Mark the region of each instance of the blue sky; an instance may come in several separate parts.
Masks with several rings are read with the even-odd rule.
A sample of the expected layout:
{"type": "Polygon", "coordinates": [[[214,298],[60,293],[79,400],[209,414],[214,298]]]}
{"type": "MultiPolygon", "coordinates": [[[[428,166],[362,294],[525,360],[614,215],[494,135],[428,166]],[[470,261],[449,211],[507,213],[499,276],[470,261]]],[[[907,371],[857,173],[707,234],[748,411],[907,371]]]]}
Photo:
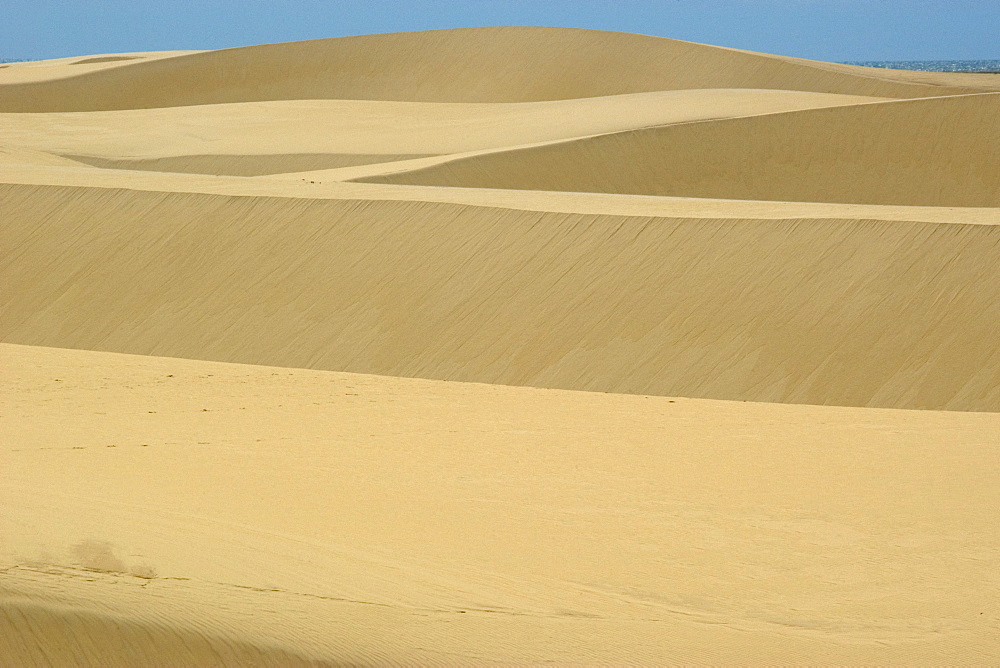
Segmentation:
{"type": "Polygon", "coordinates": [[[0,58],[36,59],[130,51],[221,48],[244,45],[348,35],[484,25],[542,25],[592,28],[640,33],[821,60],[1000,59],[1000,0],[353,0],[0,0],[0,58]]]}

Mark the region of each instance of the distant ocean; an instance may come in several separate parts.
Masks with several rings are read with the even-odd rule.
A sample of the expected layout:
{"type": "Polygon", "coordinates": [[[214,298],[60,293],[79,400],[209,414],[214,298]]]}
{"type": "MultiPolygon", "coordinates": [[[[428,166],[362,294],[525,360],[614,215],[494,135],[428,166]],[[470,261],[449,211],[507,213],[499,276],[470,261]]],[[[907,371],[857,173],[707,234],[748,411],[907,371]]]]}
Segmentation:
{"type": "Polygon", "coordinates": [[[993,72],[1000,73],[1000,60],[934,60],[932,61],[850,61],[843,64],[847,64],[869,67],[937,72],[993,72]]]}

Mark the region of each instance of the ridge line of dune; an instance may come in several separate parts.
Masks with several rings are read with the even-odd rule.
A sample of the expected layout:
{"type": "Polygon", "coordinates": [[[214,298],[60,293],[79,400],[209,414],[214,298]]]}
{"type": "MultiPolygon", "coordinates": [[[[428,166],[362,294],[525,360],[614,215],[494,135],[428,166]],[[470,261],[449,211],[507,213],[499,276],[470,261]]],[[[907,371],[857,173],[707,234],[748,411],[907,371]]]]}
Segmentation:
{"type": "MultiPolygon", "coordinates": [[[[866,72],[876,68],[776,54],[715,44],[704,43],[672,37],[643,33],[614,31],[589,28],[559,27],[560,30],[636,36],[642,38],[662,39],[694,47],[708,47],[740,54],[767,58],[777,62],[792,63],[825,71],[831,71],[841,74],[849,74],[876,81],[887,81],[899,84],[919,86],[938,86],[948,89],[948,85],[916,82],[892,77],[889,73],[895,73],[897,70],[885,69],[887,76],[879,76],[877,72],[866,72]]],[[[179,53],[172,57],[188,56],[213,51],[231,51],[271,45],[275,43],[264,42],[259,44],[245,45],[214,50],[204,50],[191,53],[179,53]]],[[[460,30],[464,28],[443,28],[421,31],[396,31],[373,34],[380,36],[396,36],[418,33],[430,33],[460,30]]],[[[546,26],[516,25],[476,26],[468,29],[494,28],[499,30],[524,28],[543,29],[553,29],[546,26]]],[[[324,39],[336,39],[373,36],[368,34],[358,34],[324,39]]],[[[319,39],[286,41],[277,44],[320,41],[319,39]]],[[[919,98],[902,98],[906,99],[921,99],[919,98]]],[[[954,93],[960,95],[965,93],[954,93]]]]}
{"type": "MultiPolygon", "coordinates": [[[[399,168],[393,167],[391,171],[343,179],[348,182],[371,183],[382,183],[378,177],[421,171],[428,168],[477,157],[508,152],[514,153],[541,147],[561,145],[597,138],[614,136],[688,125],[745,121],[752,118],[820,112],[835,109],[845,109],[868,105],[932,101],[989,95],[1000,96],[1000,92],[978,92],[973,93],[917,98],[874,100],[868,100],[826,107],[772,111],[686,120],[637,126],[630,128],[548,140],[526,144],[494,147],[434,156],[415,157],[414,161],[433,161],[433,165],[422,165],[418,168],[408,169],[401,164],[399,168]]],[[[364,166],[377,169],[379,164],[364,166]]],[[[291,172],[282,175],[292,176],[297,172],[291,172]]],[[[309,170],[301,173],[311,173],[316,170],[309,170]]],[[[404,163],[409,161],[398,161],[404,163]]]]}
{"type": "MultiPolygon", "coordinates": [[[[734,219],[758,218],[762,220],[789,221],[808,219],[839,221],[857,220],[954,225],[1000,225],[1000,207],[955,207],[900,205],[846,204],[815,202],[772,201],[633,195],[610,193],[571,193],[509,189],[486,189],[459,187],[416,186],[344,181],[346,186],[359,186],[361,193],[353,188],[343,193],[338,182],[333,182],[334,192],[305,194],[300,190],[292,193],[283,188],[279,191],[234,192],[206,187],[205,182],[244,185],[247,181],[239,177],[204,177],[187,174],[167,174],[178,182],[190,184],[189,188],[150,186],[147,171],[115,173],[118,180],[133,175],[141,182],[132,184],[68,183],[60,179],[50,182],[7,180],[0,173],[0,185],[16,188],[102,190],[140,193],[185,194],[238,198],[255,198],[325,202],[337,201],[362,203],[385,202],[436,203],[529,213],[555,213],[655,218],[734,219]],[[637,203],[651,204],[640,208],[637,203]]],[[[88,176],[118,170],[103,170],[87,166],[81,171],[88,176]]],[[[156,181],[163,181],[164,173],[156,173],[156,181]]],[[[254,184],[270,185],[256,179],[254,184]]]]}
{"type": "MultiPolygon", "coordinates": [[[[705,118],[639,126],[631,128],[549,140],[527,144],[497,147],[437,156],[426,156],[430,159],[440,160],[440,164],[494,153],[517,152],[538,147],[568,144],[589,139],[634,133],[678,126],[745,121],[752,118],[786,115],[807,114],[871,105],[919,102],[930,102],[980,96],[1000,96],[1000,92],[991,91],[929,97],[862,101],[830,107],[818,107],[802,109],[771,111],[713,118],[705,118]]],[[[352,178],[346,181],[366,182],[372,176],[352,178]]],[[[414,158],[419,161],[425,158],[414,158]]],[[[399,172],[409,171],[404,169],[399,172]]]]}
{"type": "Polygon", "coordinates": [[[8,244],[19,251],[0,266],[9,294],[1,321],[4,341],[359,372],[601,391],[850,405],[997,410],[997,388],[988,381],[1000,361],[987,336],[1000,307],[1000,280],[983,268],[993,261],[997,227],[978,225],[902,224],[890,221],[620,216],[550,213],[416,201],[318,201],[115,190],[7,187],[8,244]],[[72,254],[61,245],[67,237],[76,240],[72,254]],[[963,326],[935,328],[941,319],[963,326]]]}
{"type": "Polygon", "coordinates": [[[700,86],[733,87],[733,82],[756,82],[742,87],[774,87],[821,92],[911,97],[923,91],[929,94],[966,93],[991,87],[938,85],[873,78],[870,72],[855,75],[847,65],[827,69],[779,56],[703,45],[664,38],[602,31],[516,27],[507,28],[473,28],[311,40],[200,52],[146,61],[126,61],[118,67],[82,73],[77,76],[46,82],[0,85],[0,109],[31,112],[163,107],[183,104],[278,99],[326,98],[489,102],[579,98],[627,92],[691,88],[696,74],[684,67],[694,54],[728,61],[702,71],[700,86]],[[476,61],[502,59],[494,81],[488,87],[470,71],[476,61]],[[675,64],[671,71],[640,66],[635,58],[675,64]],[[575,49],[575,60],[555,68],[556,54],[575,49]],[[416,71],[401,72],[396,61],[404,58],[416,71]],[[446,78],[439,62],[454,63],[454,70],[446,78]],[[257,79],[252,88],[243,80],[251,68],[257,79]],[[196,76],[202,64],[213,77],[196,76]],[[228,67],[241,76],[224,76],[228,67]],[[549,74],[525,75],[540,68],[549,74]],[[598,57],[599,53],[614,54],[611,59],[598,57]],[[124,80],[132,93],[123,93],[124,80]],[[783,85],[758,85],[769,82],[783,85]]]}
{"type": "Polygon", "coordinates": [[[977,94],[860,103],[704,121],[690,121],[463,156],[449,156],[409,171],[362,176],[359,181],[434,186],[501,188],[763,200],[988,207],[1000,206],[1000,175],[995,168],[1000,145],[1000,93],[977,94]],[[970,124],[983,127],[985,136],[978,140],[964,127],[970,124]],[[951,123],[943,126],[936,116],[949,112],[951,123]]]}
{"type": "MultiPolygon", "coordinates": [[[[333,202],[362,205],[375,203],[446,204],[485,210],[508,211],[520,213],[546,213],[633,218],[638,217],[668,220],[691,219],[722,220],[758,219],[765,222],[788,222],[806,220],[837,222],[888,222],[904,224],[1000,226],[1000,207],[934,207],[928,206],[848,204],[784,201],[763,202],[770,209],[797,208],[796,212],[777,215],[770,212],[709,212],[657,210],[638,213],[626,211],[588,210],[584,208],[565,210],[539,205],[530,208],[524,204],[487,201],[470,201],[462,199],[428,199],[411,196],[390,197],[374,192],[368,198],[355,194],[324,197],[265,193],[219,192],[200,190],[155,189],[117,185],[46,183],[28,183],[5,181],[0,176],[0,186],[46,189],[117,191],[166,195],[201,195],[236,199],[289,200],[314,203],[333,202]],[[970,211],[981,212],[985,215],[995,216],[994,220],[957,220],[952,216],[961,216],[970,211]],[[921,218],[918,213],[942,212],[942,216],[921,218]],[[830,211],[807,211],[812,206],[822,207],[830,211]],[[868,215],[852,214],[855,208],[868,215]],[[881,216],[877,215],[880,209],[888,210],[881,216]],[[902,210],[899,216],[893,212],[902,210]],[[850,207],[842,211],[836,209],[850,207]]],[[[500,192],[514,196],[549,195],[562,195],[620,199],[627,202],[639,197],[654,200],[685,200],[692,203],[706,203],[759,205],[760,200],[736,200],[658,196],[626,195],[614,193],[568,193],[511,189],[454,188],[433,186],[403,186],[397,188],[408,190],[415,188],[439,191],[475,191],[500,192]]],[[[359,185],[380,186],[384,184],[359,182],[359,185]]]]}

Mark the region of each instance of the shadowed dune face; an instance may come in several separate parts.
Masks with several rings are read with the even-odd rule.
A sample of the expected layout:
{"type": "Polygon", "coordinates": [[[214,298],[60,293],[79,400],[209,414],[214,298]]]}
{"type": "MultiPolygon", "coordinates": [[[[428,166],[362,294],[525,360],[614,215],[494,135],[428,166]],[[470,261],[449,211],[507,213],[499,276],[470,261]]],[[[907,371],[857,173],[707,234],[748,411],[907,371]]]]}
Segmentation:
{"type": "Polygon", "coordinates": [[[4,661],[16,666],[100,666],[106,668],[164,665],[164,659],[174,666],[253,666],[277,668],[331,668],[335,664],[303,658],[285,650],[258,646],[250,640],[217,637],[198,629],[178,628],[178,619],[165,620],[159,624],[140,623],[129,617],[103,614],[86,609],[75,610],[64,605],[48,606],[31,601],[6,601],[0,591],[0,640],[4,661]]]}
{"type": "Polygon", "coordinates": [[[922,221],[956,222],[941,207],[978,207],[977,222],[993,223],[1000,198],[1000,95],[948,84],[949,78],[811,62],[650,37],[584,30],[492,28],[340,38],[115,61],[103,55],[84,73],[53,62],[39,81],[0,84],[0,110],[0,126],[12,147],[0,151],[5,168],[78,187],[3,186],[8,248],[0,274],[13,289],[1,301],[0,338],[22,343],[456,380],[587,390],[859,406],[1000,410],[997,352],[987,334],[997,323],[998,286],[991,271],[997,226],[923,225],[879,205],[938,207],[922,221]],[[561,193],[611,194],[631,203],[663,196],[717,199],[712,214],[689,218],[677,201],[655,208],[655,217],[592,214],[561,193]],[[437,186],[476,190],[475,205],[426,201],[437,186]],[[518,210],[515,198],[496,189],[544,192],[553,209],[518,210]],[[767,201],[826,203],[822,218],[767,208],[767,201]],[[168,192],[204,186],[184,174],[217,176],[207,187],[239,197],[168,192]],[[356,190],[328,190],[327,200],[314,199],[327,180],[356,190]],[[99,190],[119,180],[148,191],[99,190]],[[367,201],[348,200],[347,192],[374,193],[367,201]],[[836,202],[877,208],[839,210],[836,202]],[[395,187],[394,201],[373,195],[395,187]]]}
{"type": "Polygon", "coordinates": [[[0,265],[0,278],[8,287],[0,313],[0,337],[7,342],[443,379],[601,391],[863,406],[1000,411],[1000,353],[991,334],[1000,318],[1000,276],[993,270],[1000,227],[846,220],[710,220],[554,214],[433,203],[318,201],[8,185],[2,192],[10,218],[9,243],[20,250],[0,265]]]}
{"type": "Polygon", "coordinates": [[[0,165],[6,168],[44,165],[49,166],[57,166],[78,167],[83,166],[83,163],[44,151],[0,145],[0,165]]]}
{"type": "Polygon", "coordinates": [[[981,87],[932,85],[879,78],[869,69],[830,65],[645,36],[587,30],[511,27],[466,29],[351,37],[228,49],[131,64],[58,80],[0,86],[0,111],[21,112],[81,111],[160,107],[268,100],[313,99],[365,99],[440,102],[518,102],[579,98],[687,88],[761,88],[906,98],[974,92],[981,87]]]}
{"type": "MultiPolygon", "coordinates": [[[[532,103],[431,103],[360,100],[295,100],[81,113],[0,114],[0,135],[10,145],[68,156],[84,156],[97,166],[135,169],[163,166],[180,168],[221,169],[227,155],[233,164],[225,173],[244,174],[253,160],[272,163],[253,170],[262,173],[280,163],[280,156],[334,154],[343,160],[349,155],[398,157],[449,154],[601,134],[664,124],[880,101],[886,99],[780,90],[699,89],[532,103]],[[212,159],[204,155],[210,146],[212,159]]],[[[306,171],[300,165],[288,164],[288,171],[306,171]]]]}
{"type": "Polygon", "coordinates": [[[456,159],[415,171],[369,177],[366,181],[419,185],[615,193],[736,199],[980,207],[1000,207],[1000,93],[913,101],[867,104],[653,128],[456,159]]]}
{"type": "Polygon", "coordinates": [[[104,54],[14,65],[0,70],[0,586],[0,664],[109,666],[981,664],[1000,654],[998,467],[1000,460],[1000,77],[879,71],[617,33],[539,28],[486,28],[331,39],[204,52],[104,54]]]}
{"type": "Polygon", "coordinates": [[[114,62],[120,62],[139,59],[139,56],[107,56],[103,57],[90,58],[74,61],[71,65],[77,65],[94,64],[114,62]]]}

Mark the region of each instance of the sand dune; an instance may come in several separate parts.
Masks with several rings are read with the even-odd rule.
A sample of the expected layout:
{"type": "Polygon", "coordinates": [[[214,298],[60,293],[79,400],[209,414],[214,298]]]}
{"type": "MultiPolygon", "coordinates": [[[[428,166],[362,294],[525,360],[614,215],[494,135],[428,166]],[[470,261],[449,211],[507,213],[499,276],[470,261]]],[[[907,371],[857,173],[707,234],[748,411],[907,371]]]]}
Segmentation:
{"type": "Polygon", "coordinates": [[[1000,207],[1000,94],[983,94],[780,113],[705,123],[689,123],[605,135],[574,141],[460,158],[418,170],[366,178],[379,182],[443,186],[579,191],[740,199],[986,207],[1000,207]]]}
{"type": "Polygon", "coordinates": [[[1000,76],[902,72],[815,62],[637,35],[546,28],[482,28],[331,39],[204,52],[98,54],[0,67],[0,471],[0,664],[67,666],[336,665],[986,664],[1000,654],[996,469],[1000,455],[1000,273],[1000,76]]]}
{"type": "Polygon", "coordinates": [[[239,103],[111,112],[0,114],[0,128],[8,142],[39,150],[109,156],[180,155],[204,153],[207,145],[219,154],[268,154],[294,152],[387,153],[453,153],[600,134],[657,125],[881,101],[885,98],[776,90],[725,89],[695,89],[532,103],[423,103],[368,100],[303,100],[239,103]]]}
{"type": "Polygon", "coordinates": [[[992,510],[1000,500],[992,474],[999,462],[997,415],[773,405],[536,390],[3,345],[3,414],[12,420],[1,449],[5,464],[0,550],[5,567],[0,633],[13,634],[19,658],[90,656],[105,665],[127,664],[121,653],[172,663],[221,646],[235,665],[257,647],[273,665],[280,650],[339,665],[525,663],[543,656],[557,663],[683,663],[784,662],[967,663],[997,651],[997,529],[992,510]]]}
{"type": "MultiPolygon", "coordinates": [[[[237,639],[216,636],[196,628],[186,628],[185,619],[167,617],[150,624],[139,621],[135,610],[121,610],[119,614],[110,614],[105,610],[94,611],[90,601],[65,603],[66,588],[59,588],[58,603],[39,603],[37,590],[29,592],[35,596],[20,598],[9,590],[0,590],[0,641],[5,662],[21,666],[101,666],[106,668],[162,665],[191,666],[320,667],[334,664],[298,656],[292,652],[267,646],[256,638],[237,639]]],[[[61,571],[48,568],[41,571],[43,580],[51,578],[61,571]]],[[[95,582],[100,576],[91,571],[74,573],[95,582]]],[[[73,570],[61,572],[73,578],[73,570]]],[[[114,588],[117,583],[104,582],[114,588]]]]}
{"type": "Polygon", "coordinates": [[[464,29],[352,37],[266,45],[188,54],[169,58],[120,63],[80,75],[69,69],[61,79],[0,85],[0,112],[88,111],[275,100],[316,99],[347,99],[443,102],[525,102],[697,88],[781,89],[856,95],[911,98],[1000,89],[998,78],[964,79],[958,86],[892,80],[892,70],[881,76],[869,68],[825,64],[647,36],[587,30],[513,27],[464,29]]]}
{"type": "Polygon", "coordinates": [[[103,167],[243,175],[297,172],[402,159],[431,154],[449,154],[585,136],[665,124],[877,101],[884,99],[790,91],[702,90],[660,92],[540,103],[504,104],[447,104],[341,100],[302,100],[88,113],[0,114],[0,134],[18,146],[59,154],[103,167]]]}
{"type": "Polygon", "coordinates": [[[1000,318],[1000,279],[993,270],[999,227],[842,220],[697,219],[556,214],[432,203],[255,198],[88,189],[7,186],[2,192],[9,214],[8,243],[19,252],[0,263],[0,281],[9,286],[0,313],[0,339],[20,343],[405,376],[589,390],[805,403],[1000,411],[1000,354],[991,334],[1000,318]]]}
{"type": "Polygon", "coordinates": [[[182,173],[98,169],[64,159],[60,165],[19,162],[14,157],[12,162],[4,165],[2,182],[10,184],[59,186],[130,190],[154,193],[168,192],[210,194],[241,197],[256,196],[301,199],[447,203],[552,213],[727,219],[789,220],[794,219],[839,220],[843,219],[985,225],[1000,225],[1000,211],[995,207],[944,207],[737,200],[656,196],[626,196],[613,194],[414,186],[337,180],[339,174],[351,178],[365,175],[357,172],[370,169],[380,173],[394,165],[412,166],[417,160],[380,165],[272,175],[250,178],[182,173]]]}
{"type": "Polygon", "coordinates": [[[148,61],[196,53],[196,51],[164,51],[106,55],[97,55],[85,57],[76,57],[9,63],[0,65],[0,85],[19,83],[36,83],[76,76],[86,73],[115,68],[125,64],[134,64],[138,60],[148,61]]]}

